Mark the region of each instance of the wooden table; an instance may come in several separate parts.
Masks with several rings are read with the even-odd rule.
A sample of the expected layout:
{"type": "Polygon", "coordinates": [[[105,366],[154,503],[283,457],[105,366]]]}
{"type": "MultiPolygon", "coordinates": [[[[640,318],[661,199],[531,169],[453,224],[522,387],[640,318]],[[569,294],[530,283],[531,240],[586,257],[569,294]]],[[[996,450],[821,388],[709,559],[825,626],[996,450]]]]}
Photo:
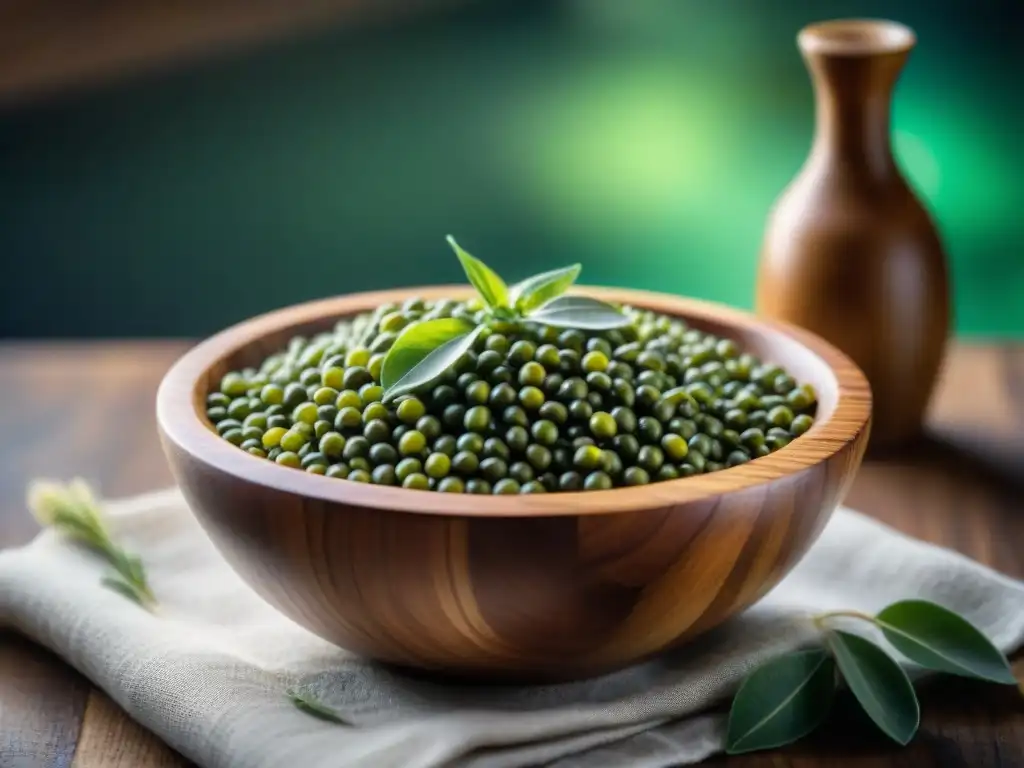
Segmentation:
{"type": "MultiPolygon", "coordinates": [[[[144,492],[171,482],[155,433],[153,396],[163,372],[188,345],[178,342],[0,346],[0,536],[0,547],[24,543],[36,530],[22,503],[26,479],[42,475],[66,479],[77,474],[96,484],[106,496],[144,492]]],[[[1024,578],[1024,346],[960,346],[952,351],[934,406],[930,438],[902,455],[868,460],[858,478],[848,503],[915,536],[954,548],[1013,576],[1024,578]]],[[[0,767],[149,768],[188,764],[147,732],[126,718],[116,705],[53,655],[12,633],[0,633],[0,767]]],[[[912,745],[901,750],[875,734],[852,707],[838,710],[826,729],[801,746],[742,758],[716,758],[708,766],[889,766],[963,768],[1024,766],[1024,700],[1015,689],[946,679],[922,688],[922,728],[912,745]]],[[[1024,672],[1024,663],[1017,662],[1018,679],[1024,672]]]]}

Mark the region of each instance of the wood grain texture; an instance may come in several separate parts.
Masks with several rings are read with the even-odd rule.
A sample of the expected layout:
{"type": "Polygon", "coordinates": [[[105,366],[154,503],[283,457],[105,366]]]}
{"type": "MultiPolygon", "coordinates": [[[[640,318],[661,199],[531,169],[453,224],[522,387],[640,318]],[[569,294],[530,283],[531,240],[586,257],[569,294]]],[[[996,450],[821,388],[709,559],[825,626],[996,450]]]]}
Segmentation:
{"type": "Polygon", "coordinates": [[[82,713],[89,690],[88,682],[63,665],[50,652],[8,632],[0,632],[0,768],[66,767],[70,765],[79,733],[82,713]]]}
{"type": "Polygon", "coordinates": [[[346,317],[415,295],[431,298],[465,293],[467,288],[449,286],[351,295],[287,308],[241,323],[201,343],[176,363],[161,385],[157,399],[158,422],[173,472],[193,510],[231,565],[261,595],[290,618],[337,645],[377,660],[451,674],[528,679],[577,678],[624,666],[677,645],[713,627],[758,599],[791,569],[817,537],[859,467],[869,431],[870,397],[864,378],[843,354],[811,335],[720,306],[651,293],[579,290],[684,319],[692,326],[736,340],[741,348],[788,369],[796,379],[813,385],[819,397],[815,426],[780,451],[729,470],[636,488],[512,497],[439,494],[316,476],[250,456],[217,436],[205,415],[205,399],[227,371],[257,364],[296,335],[308,336],[346,317]]]}
{"type": "Polygon", "coordinates": [[[181,765],[182,759],[134,721],[124,716],[123,710],[100,691],[94,690],[90,693],[85,710],[79,739],[71,768],[136,768],[141,765],[147,768],[175,768],[181,765]]]}
{"type": "Polygon", "coordinates": [[[813,146],[804,167],[779,198],[769,216],[763,241],[756,294],[758,312],[808,328],[847,352],[868,376],[874,396],[873,450],[919,437],[951,327],[950,293],[947,262],[934,221],[906,181],[893,156],[890,137],[890,103],[894,87],[915,40],[913,32],[900,24],[880,21],[842,20],[812,25],[799,32],[798,43],[812,77],[816,97],[817,121],[813,146]]]}
{"type": "MultiPolygon", "coordinates": [[[[881,458],[866,458],[848,497],[848,503],[914,536],[951,547],[1017,578],[1024,578],[1024,476],[1024,345],[974,346],[954,345],[933,402],[928,438],[916,447],[881,458]]],[[[152,404],[159,379],[187,345],[183,343],[113,344],[0,346],[0,380],[5,391],[20,394],[0,400],[0,424],[7,429],[54,409],[72,416],[59,427],[40,428],[30,458],[20,445],[0,444],[0,470],[17,461],[17,472],[0,484],[0,547],[22,541],[28,533],[22,502],[24,478],[45,473],[65,478],[91,467],[85,474],[114,495],[147,490],[170,479],[153,425],[152,404]],[[95,431],[81,414],[120,399],[120,423],[116,442],[95,431]],[[141,388],[147,397],[131,396],[141,388]]],[[[1014,768],[1024,764],[1024,705],[1010,690],[944,678],[921,690],[923,724],[913,745],[903,750],[874,735],[853,707],[843,706],[831,717],[828,727],[803,745],[756,755],[716,758],[706,763],[717,768],[1014,768]]],[[[68,766],[78,737],[100,746],[88,753],[98,766],[113,764],[123,745],[107,733],[123,726],[112,716],[83,718],[88,683],[54,657],[9,633],[0,635],[0,767],[68,766]]],[[[148,740],[154,757],[140,757],[137,768],[188,765],[145,731],[138,738],[148,740]]],[[[1024,679],[1024,658],[1019,657],[1014,669],[1024,679]]]]}

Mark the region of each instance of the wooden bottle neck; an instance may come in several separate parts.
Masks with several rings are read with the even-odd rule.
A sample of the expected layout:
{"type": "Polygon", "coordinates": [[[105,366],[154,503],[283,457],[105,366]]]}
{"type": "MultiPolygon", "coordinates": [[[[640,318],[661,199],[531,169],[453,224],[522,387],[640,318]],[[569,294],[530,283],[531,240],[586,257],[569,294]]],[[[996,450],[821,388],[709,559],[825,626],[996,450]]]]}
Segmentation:
{"type": "Polygon", "coordinates": [[[816,103],[816,124],[812,158],[831,166],[842,165],[874,177],[891,176],[896,170],[891,145],[891,125],[890,112],[893,90],[913,44],[913,35],[906,27],[888,22],[851,20],[828,22],[801,30],[798,42],[813,81],[816,103]]]}

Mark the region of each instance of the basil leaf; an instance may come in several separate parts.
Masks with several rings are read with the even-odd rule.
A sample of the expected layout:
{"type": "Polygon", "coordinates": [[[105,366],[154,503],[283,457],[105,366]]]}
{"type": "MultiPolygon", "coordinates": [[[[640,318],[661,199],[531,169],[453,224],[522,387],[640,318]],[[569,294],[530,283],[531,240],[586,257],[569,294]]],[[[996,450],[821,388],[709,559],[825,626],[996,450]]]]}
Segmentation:
{"type": "Polygon", "coordinates": [[[582,330],[607,330],[624,327],[632,323],[632,319],[612,305],[592,298],[581,296],[562,296],[549,301],[527,316],[528,320],[550,326],[581,329],[582,330]]]}
{"type": "Polygon", "coordinates": [[[382,363],[381,374],[381,383],[385,390],[383,400],[388,400],[433,382],[459,361],[470,348],[482,328],[467,320],[458,318],[441,318],[412,324],[404,329],[395,340],[382,363]]]}
{"type": "Polygon", "coordinates": [[[523,313],[528,313],[555,298],[564,294],[580,275],[581,265],[576,264],[569,267],[550,271],[533,276],[517,284],[510,289],[510,300],[515,309],[523,313]]]}
{"type": "Polygon", "coordinates": [[[447,239],[460,261],[469,281],[477,291],[487,306],[492,309],[508,307],[508,289],[503,280],[485,264],[468,253],[457,244],[453,237],[449,235],[447,239]]]}
{"type": "Polygon", "coordinates": [[[886,638],[900,653],[923,667],[956,675],[981,679],[997,683],[1015,685],[1016,681],[1007,659],[980,631],[962,617],[937,604],[922,600],[904,600],[886,607],[875,618],[886,638]]]}
{"type": "Polygon", "coordinates": [[[810,733],[827,718],[835,688],[835,662],[822,648],[788,654],[774,659],[757,669],[745,679],[733,700],[729,716],[726,744],[726,753],[735,754],[779,747],[796,741],[810,733]]]}
{"type": "Polygon", "coordinates": [[[903,669],[881,648],[861,636],[837,630],[828,633],[827,637],[840,671],[860,705],[881,730],[894,740],[903,745],[910,741],[919,726],[920,714],[918,702],[911,683],[903,669]]]}

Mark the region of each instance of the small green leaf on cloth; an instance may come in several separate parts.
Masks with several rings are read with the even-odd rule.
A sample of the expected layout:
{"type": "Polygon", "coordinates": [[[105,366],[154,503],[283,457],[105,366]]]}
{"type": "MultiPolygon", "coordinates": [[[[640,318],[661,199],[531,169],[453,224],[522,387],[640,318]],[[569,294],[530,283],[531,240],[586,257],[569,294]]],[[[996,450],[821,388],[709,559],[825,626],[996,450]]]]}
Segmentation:
{"type": "Polygon", "coordinates": [[[340,724],[346,723],[340,716],[329,707],[307,693],[296,688],[288,689],[287,696],[297,708],[309,714],[324,720],[340,724]]]}
{"type": "Polygon", "coordinates": [[[155,605],[151,595],[134,584],[125,580],[118,576],[106,576],[101,579],[101,584],[107,588],[131,600],[148,609],[152,609],[155,605]]]}
{"type": "Polygon", "coordinates": [[[796,741],[810,733],[827,718],[835,688],[835,663],[828,653],[819,648],[784,655],[771,660],[757,669],[746,678],[733,700],[729,717],[726,747],[728,754],[738,754],[758,750],[775,748],[796,741]]]}
{"type": "Polygon", "coordinates": [[[919,725],[920,713],[918,702],[910,680],[899,664],[880,647],[859,635],[832,629],[826,637],[840,671],[853,694],[864,710],[880,729],[896,742],[905,745],[912,739],[919,725]]]}
{"type": "Polygon", "coordinates": [[[1013,685],[1017,682],[1007,659],[982,633],[965,619],[940,605],[925,600],[904,600],[886,607],[875,617],[876,623],[892,646],[909,659],[926,668],[961,676],[981,679],[997,683],[1013,685]]]}
{"type": "Polygon", "coordinates": [[[30,483],[27,493],[27,506],[40,525],[51,528],[84,545],[107,560],[118,575],[104,577],[101,582],[107,587],[137,602],[149,610],[155,609],[157,602],[147,580],[141,559],[125,551],[114,542],[106,526],[100,506],[89,487],[83,480],[76,478],[66,484],[40,478],[30,483]]]}

